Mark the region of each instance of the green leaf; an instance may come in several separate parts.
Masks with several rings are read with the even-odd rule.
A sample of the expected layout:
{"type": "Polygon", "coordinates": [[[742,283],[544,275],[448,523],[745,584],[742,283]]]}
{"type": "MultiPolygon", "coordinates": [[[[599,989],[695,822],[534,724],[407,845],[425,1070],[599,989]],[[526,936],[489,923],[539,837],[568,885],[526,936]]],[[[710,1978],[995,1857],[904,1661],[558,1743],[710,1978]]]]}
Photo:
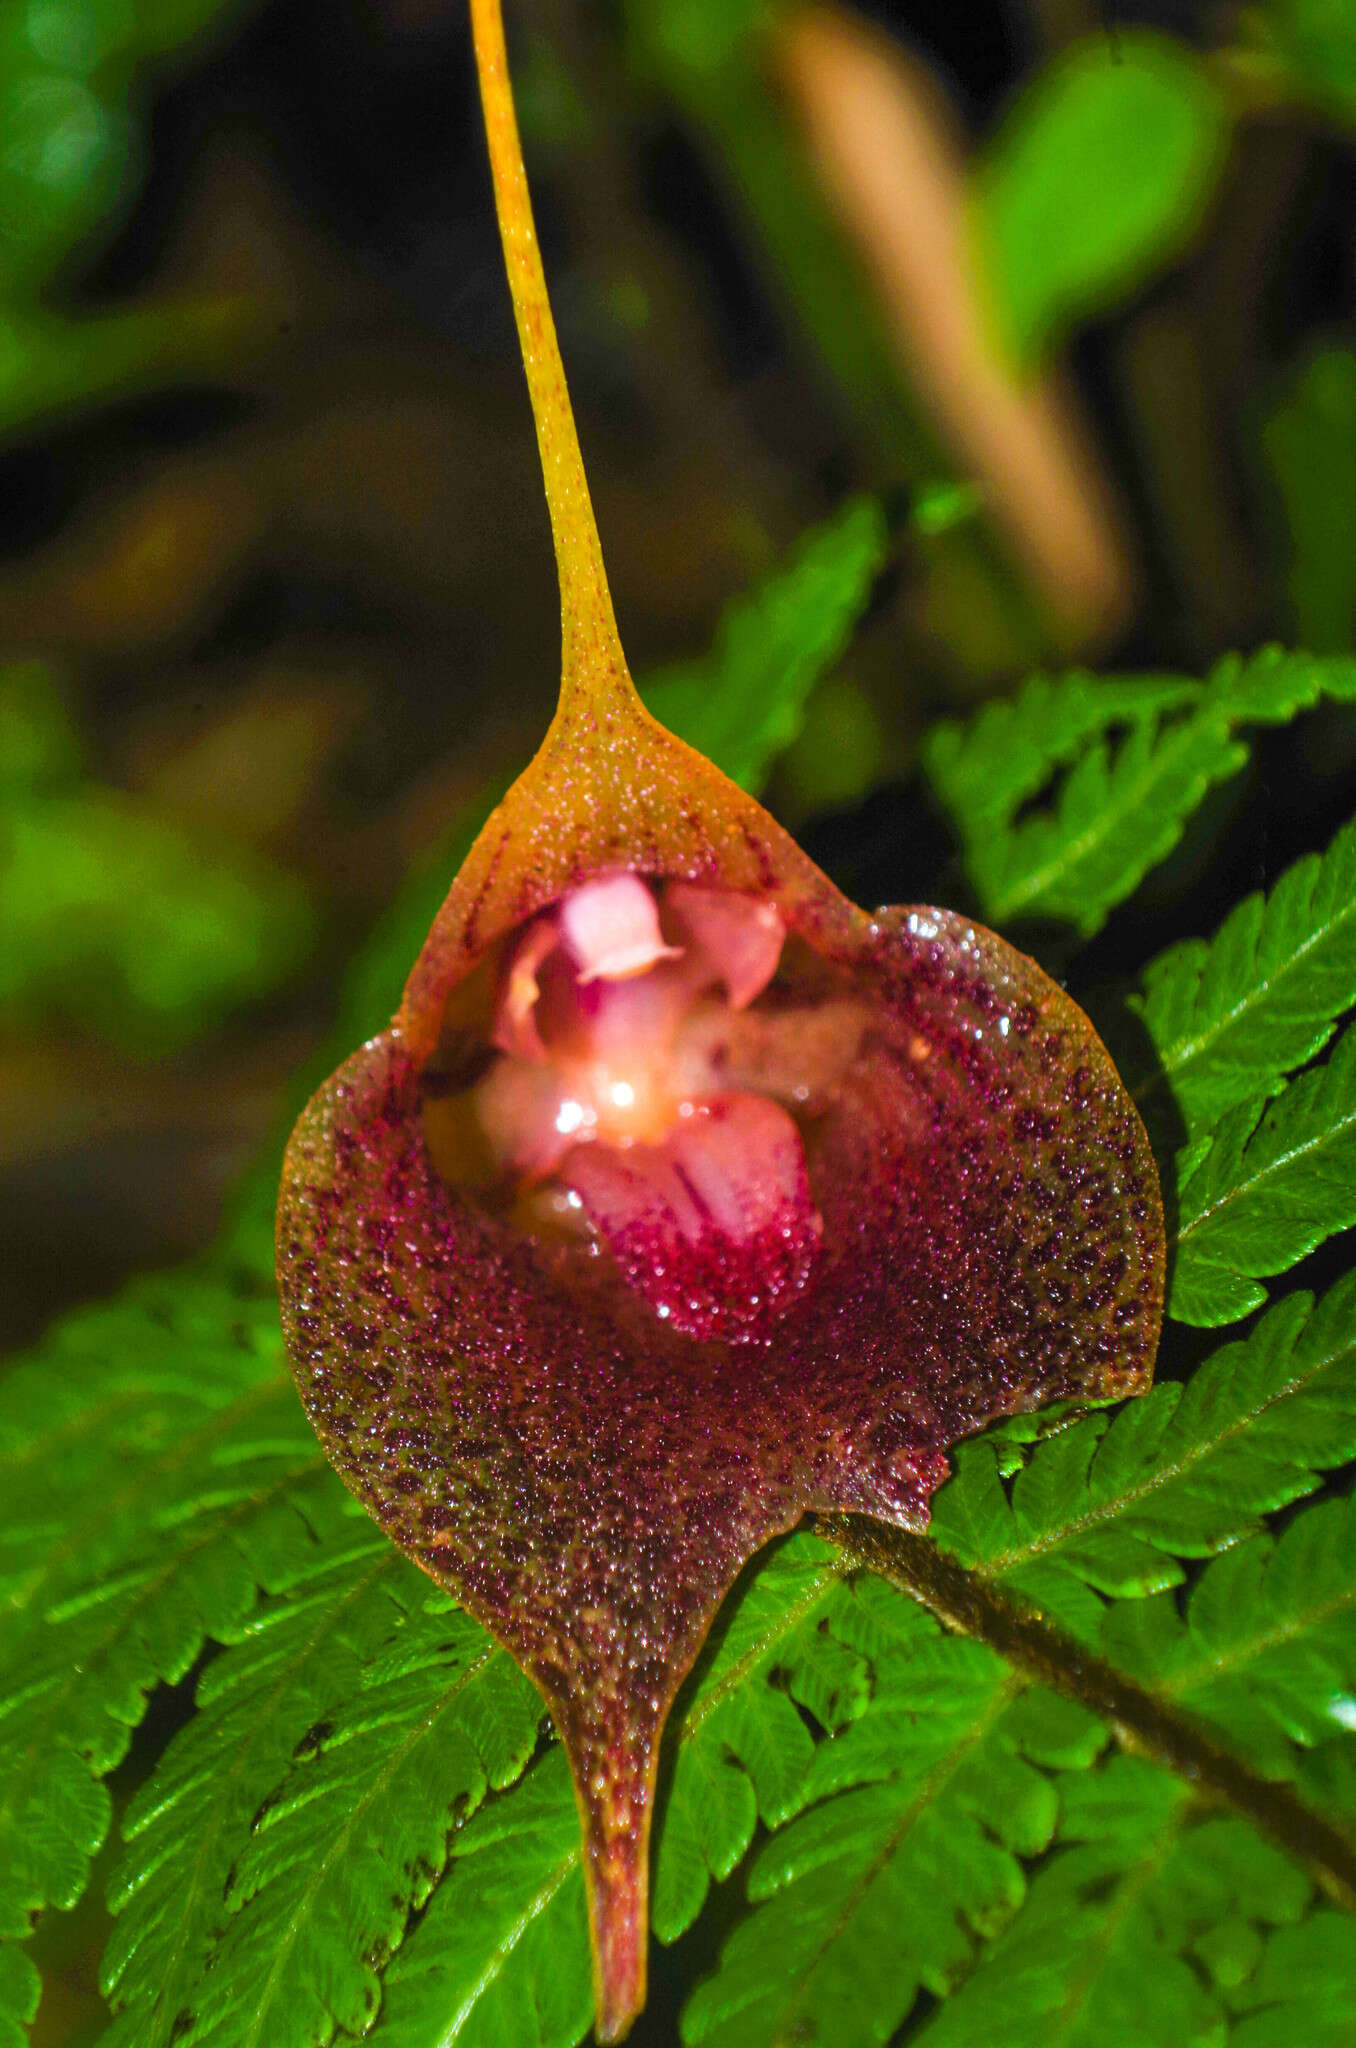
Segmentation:
{"type": "Polygon", "coordinates": [[[286,1585],[313,1549],[315,1524],[345,1498],[322,1460],[282,1365],[275,1303],[222,1279],[183,1276],[137,1286],[114,1306],[71,1318],[0,1385],[0,1658],[0,1935],[22,1935],[38,1907],[74,1903],[108,1829],[110,1801],[100,1781],[123,1758],[152,1685],[184,1676],[209,1635],[225,1636],[249,1613],[258,1584],[286,1585]]]}
{"type": "Polygon", "coordinates": [[[1092,37],[1041,68],[1007,115],[977,170],[974,203],[976,227],[1002,337],[1019,363],[1031,364],[1050,351],[1082,320],[1122,300],[1192,242],[1213,196],[1228,148],[1228,117],[1223,96],[1201,63],[1182,44],[1157,35],[1123,31],[1114,38],[1092,37]]]}
{"type": "Polygon", "coordinates": [[[1234,774],[1248,758],[1239,728],[1285,722],[1325,697],[1341,702],[1356,701],[1356,660],[1312,657],[1270,648],[1248,658],[1227,657],[1201,685],[1175,678],[1112,678],[1102,684],[1080,673],[1053,683],[1037,678],[1010,706],[991,707],[965,727],[945,723],[931,733],[923,751],[925,766],[962,839],[967,865],[987,920],[1001,925],[1019,917],[1059,920],[1090,936],[1178,841],[1186,821],[1210,788],[1234,774]],[[1030,806],[1054,783],[1050,801],[1030,806]]]}
{"type": "Polygon", "coordinates": [[[1264,1932],[1299,1917],[1310,1887],[1292,1865],[1241,1820],[1193,1813],[1190,1790],[1146,1762],[1121,1755],[1097,1773],[1061,1779],[1058,1847],[1033,1880],[1024,1908],[960,1991],[919,2035],[920,2048],[991,2048],[997,2015],[1008,2048],[1104,2048],[1113,2041],[1176,2048],[1219,2048],[1227,2028],[1226,1985],[1259,1956],[1264,1932]]]}
{"type": "MultiPolygon", "coordinates": [[[[122,2010],[108,2044],[326,2042],[334,2025],[366,2026],[377,2008],[379,1963],[402,1939],[409,1909],[422,1903],[443,1864],[451,1823],[522,1771],[541,1717],[537,1694],[481,1630],[455,1611],[423,1615],[428,1585],[334,1489],[338,1519],[313,1518],[313,1540],[301,1548],[292,1585],[219,1631],[233,1645],[207,1669],[196,1711],[127,1816],[127,1852],[111,1893],[120,1920],[105,1961],[105,1986],[122,2010]]],[[[747,1849],[757,1817],[780,1820],[798,1803],[813,1745],[797,1701],[834,1726],[865,1704],[865,1660],[827,1626],[843,1596],[838,1552],[802,1534],[780,1545],[723,1618],[719,1636],[675,1718],[672,1779],[663,1803],[655,1872],[657,1929],[670,1940],[696,1917],[713,1871],[726,1875],[747,1849]],[[728,1794],[717,1812],[701,1804],[714,1781],[728,1794]]],[[[552,1987],[525,1974],[540,1967],[536,1944],[511,1945],[498,1960],[477,2025],[504,2000],[551,2005],[552,1987]]],[[[568,1805],[571,1870],[578,1876],[578,1826],[572,1799],[568,1805]]],[[[446,1974],[433,1964],[415,1972],[431,1998],[446,1974]]]]}
{"type": "Polygon", "coordinates": [[[1285,872],[1269,897],[1250,895],[1231,912],[1212,941],[1191,940],[1170,949],[1151,965],[1128,1006],[1147,1032],[1157,1064],[1122,1062],[1122,1074],[1153,1129],[1171,1101],[1191,1138],[1214,1128],[1227,1110],[1280,1090],[1285,1075],[1323,1049],[1343,1012],[1356,1002],[1356,827],[1355,823],[1341,830],[1324,856],[1308,855],[1285,872]]]}
{"type": "Polygon", "coordinates": [[[1182,1580],[1181,1558],[1208,1557],[1256,1529],[1260,1517],[1314,1490],[1319,1473],[1356,1456],[1356,1275],[1348,1275],[1316,1307],[1308,1296],[1293,1296],[1270,1311],[1244,1341],[1225,1345],[1201,1365],[1188,1383],[1164,1382],[1114,1415],[1097,1414],[1032,1447],[1027,1464],[1008,1490],[999,1482],[995,1446],[985,1439],[959,1449],[956,1476],[935,1498],[931,1528],[937,1539],[963,1561],[1081,1633],[1100,1628],[1101,1609],[1086,1588],[1117,1597],[1149,1595],[1182,1580]]]}
{"type": "Polygon", "coordinates": [[[992,1653],[976,1645],[936,1643],[937,1665],[917,1672],[928,1709],[892,1716],[892,1757],[904,1783],[883,1778],[874,1754],[865,1782],[855,1782],[852,1762],[826,1750],[834,1766],[819,1789],[842,1788],[779,1832],[753,1860],[748,1895],[761,1906],[726,1943],[718,1972],[695,1992],[683,2015],[684,2040],[743,2048],[804,2038],[834,2042],[840,2048],[884,2040],[907,2012],[921,1985],[941,1992],[971,1955],[971,1926],[995,1932],[1019,1904],[1023,1887],[1017,1854],[1043,1848],[1054,1823],[1054,1800],[1004,1735],[1004,1718],[1019,1689],[992,1653]]]}
{"type": "Polygon", "coordinates": [[[277,321],[252,301],[224,299],[170,303],[71,318],[11,304],[0,313],[0,438],[26,433],[89,406],[219,376],[276,336],[277,321]]]}
{"type": "MultiPolygon", "coordinates": [[[[711,1879],[739,1862],[757,1819],[780,1831],[753,1868],[761,1905],[691,2022],[753,2047],[789,1997],[794,2015],[825,2013],[846,1984],[845,2026],[907,2007],[919,1982],[940,1987],[968,1968],[977,1931],[994,1932],[1022,1898],[1021,1864],[1054,1825],[1047,1770],[1085,1766],[1104,1738],[1082,1711],[1014,1680],[988,1650],[944,1637],[924,1613],[875,1580],[847,1589],[829,1547],[803,1535],[777,1548],[748,1579],[681,1706],[656,1861],[656,1908],[667,1883],[665,1933],[689,1924],[711,1879]],[[896,1951],[875,1932],[874,1911],[906,1914],[919,1931],[896,1951]]],[[[236,2041],[241,2013],[265,2012],[278,2045],[324,2039],[335,2017],[371,2013],[374,1963],[399,1940],[445,1844],[450,1807],[470,1770],[472,1802],[496,1766],[468,1764],[458,1728],[444,1749],[427,1709],[442,1693],[436,1646],[463,1630],[462,1648],[486,1640],[459,1616],[422,1617],[407,1605],[424,1582],[390,1553],[325,1473],[301,1526],[289,1510],[260,1533],[248,1498],[236,1538],[258,1576],[282,1578],[269,1599],[217,1624],[235,1643],[206,1672],[199,1720],[179,1737],[134,1810],[109,1973],[121,1997],[141,1987],[160,2030],[206,1988],[212,1999],[197,2038],[236,2041]]],[[[1004,1511],[1026,1558],[1002,1560],[1016,1588],[1042,1598],[1061,1553],[1069,1585],[1096,1563],[1097,1526],[1121,1516],[1146,1546],[1217,1547],[1258,1508],[1292,1498],[1353,1447],[1352,1282],[1307,1320],[1304,1303],[1281,1305],[1243,1345],[1227,1346],[1186,1391],[1176,1386],[1036,1445],[1004,1511]],[[1068,1450],[1092,1427],[1091,1460],[1068,1450]]],[[[70,1326],[56,1376],[49,1354],[6,1387],[9,1449],[27,1448],[48,1489],[29,1499],[12,1583],[34,1613],[60,1482],[41,1454],[50,1421],[97,1501],[114,1472],[124,1481],[114,1520],[150,1503],[159,1540],[180,1525],[171,1498],[199,1490],[192,1407],[226,1410],[215,1480],[253,1462],[217,1359],[206,1379],[186,1360],[227,1317],[246,1318],[236,1375],[271,1417],[272,1375],[248,1331],[249,1303],[215,1282],[181,1294],[144,1289],[138,1304],[70,1326]],[[182,1470],[161,1470],[174,1445],[182,1470]]],[[[433,2003],[469,2044],[540,2011],[543,2042],[576,2040],[587,2008],[575,1823],[568,1797],[555,1808],[556,1845],[529,1852],[537,1821],[517,1818],[515,1791],[451,1838],[452,1865],[402,1963],[393,1966],[378,2039],[402,2016],[410,2048],[433,2003]],[[480,1898],[500,1929],[481,1942],[472,1920],[480,1898]]],[[[57,1578],[86,1607],[87,1564],[110,1554],[96,1514],[57,1578]]],[[[132,2006],[112,2039],[160,2041],[139,2022],[132,2006]]],[[[102,1689],[98,1659],[81,1682],[102,1689]]]]}
{"type": "MultiPolygon", "coordinates": [[[[837,1726],[866,1706],[866,1650],[836,1631],[849,1606],[839,1552],[805,1532],[774,1547],[723,1610],[714,1639],[675,1711],[666,1745],[667,1781],[661,1793],[654,1858],[654,1931],[671,1941],[694,1921],[714,1876],[727,1876],[750,1846],[757,1819],[776,1826],[802,1804],[814,1743],[796,1704],[808,1705],[824,1726],[837,1726]]],[[[494,1800],[452,1843],[453,1861],[417,1932],[392,1965],[376,2039],[383,2048],[422,2048],[430,2037],[475,2048],[502,2041],[566,2048],[586,2031],[591,2006],[577,1815],[562,1756],[554,1750],[510,1799],[494,1800]]]]}
{"type": "Polygon", "coordinates": [[[333,1532],[349,1545],[314,1543],[296,1583],[233,1630],[240,1646],[211,1663],[196,1689],[195,1714],[161,1759],[152,1782],[135,1797],[122,1823],[126,1852],[110,1885],[110,1905],[120,1919],[104,1955],[100,1985],[122,2017],[113,2034],[147,2043],[168,2039],[188,2004],[193,1974],[220,1936],[226,1915],[225,1892],[240,1839],[289,1764],[293,1750],[334,1699],[357,1689],[363,1655],[380,1644],[400,1614],[397,1595],[415,1574],[378,1534],[351,1523],[333,1532]]]}
{"type": "Polygon", "coordinates": [[[555,1746],[529,1773],[511,1798],[491,1800],[454,1839],[452,1865],[436,1892],[420,1925],[386,1974],[381,2018],[370,2039],[382,2048],[545,2048],[575,2048],[591,2028],[593,2004],[578,1814],[563,1752],[555,1746]]]}
{"type": "Polygon", "coordinates": [[[28,2025],[36,2015],[41,1997],[41,1979],[29,1956],[13,1943],[0,1944],[0,2048],[28,2048],[28,2025]]]}
{"type": "MultiPolygon", "coordinates": [[[[1261,448],[1279,499],[1285,527],[1286,590],[1293,633],[1300,643],[1321,651],[1349,650],[1356,641],[1356,565],[1345,537],[1356,527],[1356,353],[1343,348],[1321,347],[1311,352],[1291,376],[1261,425],[1261,448]]],[[[1352,47],[1356,47],[1356,9],[1351,9],[1348,29],[1352,47]]],[[[1356,67],[1353,63],[1352,106],[1356,113],[1356,67]]]]}
{"type": "Polygon", "coordinates": [[[1356,8],[1351,0],[1268,0],[1267,17],[1281,50],[1293,68],[1299,83],[1328,111],[1347,122],[1356,119],[1356,8]]]}
{"type": "Polygon", "coordinates": [[[928,1614],[877,1580],[857,1583],[832,1614],[835,1632],[871,1657],[872,1698],[846,1730],[818,1746],[804,1788],[805,1811],[780,1830],[751,1863],[748,1891],[756,1909],[726,1943],[717,1973],[697,1990],[683,2014],[684,2039],[757,2048],[806,2038],[845,2048],[885,2040],[923,1987],[941,1993],[968,1965],[977,1935],[993,1935],[1019,1905],[1025,1887],[1019,1857],[1043,1850],[1055,1824],[1056,1800],[1043,1766],[1090,1763],[1106,1736],[1082,1709],[1028,1686],[985,1646],[946,1637],[928,1614]]]}
{"type": "Polygon", "coordinates": [[[956,823],[976,846],[995,832],[1007,831],[1018,812],[1047,787],[1056,771],[1071,766],[1094,741],[1115,728],[1131,726],[1196,703],[1200,686],[1187,678],[1102,676],[1073,670],[1058,678],[1035,676],[1013,698],[992,700],[966,722],[942,721],[931,728],[923,748],[929,778],[956,823]]]}
{"type": "Polygon", "coordinates": [[[776,757],[798,736],[810,690],[843,652],[886,556],[888,535],[883,513],[875,499],[857,498],[801,542],[790,561],[749,595],[727,608],[710,654],[699,661],[679,665],[648,679],[642,692],[651,711],[746,789],[761,787],[776,757]]]}
{"type": "MultiPolygon", "coordinates": [[[[372,2022],[380,1999],[378,1968],[403,1937],[409,1908],[423,1903],[442,1868],[453,1820],[474,1810],[491,1784],[502,1788],[521,1775],[535,1744],[542,1709],[537,1692],[482,1629],[457,1612],[409,1618],[328,1703],[318,1724],[276,1776],[257,1815],[235,1813],[234,1857],[216,1872],[213,1939],[185,1968],[182,1921],[173,1941],[184,2005],[166,2002],[155,1970],[130,1942],[126,1947],[158,2022],[154,2040],[249,2048],[253,2044],[327,2044],[337,2026],[360,2033],[372,2022]]],[[[406,1566],[382,1588],[386,1608],[393,1587],[406,1599],[424,1599],[417,1572],[406,1566]]],[[[150,1864],[123,1870],[124,1894],[149,1870],[163,1871],[163,1848],[153,1845],[150,1864]]],[[[178,1861],[199,1842],[179,1827],[173,1837],[178,1861]]],[[[330,1631],[334,1589],[320,1601],[319,1624],[330,1631]]],[[[298,1697],[290,1687],[282,1696],[291,1725],[298,1719],[298,1697]]],[[[145,2042],[145,2022],[137,2018],[123,2038],[145,2042]]],[[[189,1730],[188,1747],[201,1747],[197,1725],[189,1730]]],[[[256,1626],[272,1625],[266,1609],[256,1626]]]]}
{"type": "Polygon", "coordinates": [[[678,1705],[670,1776],[659,1797],[651,1922],[660,1941],[671,1942],[690,1926],[703,1906],[712,1879],[726,1879],[747,1852],[758,1820],[775,1827],[799,1806],[815,1746],[798,1706],[812,1712],[822,1728],[835,1731],[865,1707],[869,1674],[863,1655],[834,1630],[845,1604],[840,1553],[804,1532],[791,1538],[761,1561],[722,1613],[713,1642],[678,1705]]]}
{"type": "MultiPolygon", "coordinates": [[[[891,1589],[864,1580],[832,1625],[872,1654],[872,1700],[846,1731],[816,1749],[801,1813],[754,1858],[748,1888],[755,1908],[726,1943],[717,1974],[696,1992],[683,2019],[685,2039],[771,2048],[805,2037],[839,2048],[886,2040],[924,1989],[943,1997],[977,1960],[978,1970],[918,2038],[930,2048],[977,2048],[995,2035],[1040,2048],[1049,2037],[1097,2048],[1106,2040],[1220,2042],[1230,2002],[1258,1963],[1269,1928],[1299,1919],[1311,1897],[1310,1879],[1240,1817],[1200,1810],[1191,1787],[1152,1764],[1121,1756],[1092,1771],[1106,1736],[1087,1712],[1005,1669],[987,1648],[951,1638],[891,1589]],[[1020,1863],[1055,1841],[1026,1892],[1020,1863]]],[[[1296,1776],[1300,1751],[1344,1726],[1356,1657],[1356,1595],[1349,1576],[1356,1517],[1346,1501],[1306,1510],[1278,1541],[1263,1535],[1228,1552],[1205,1571],[1183,1619],[1170,1596],[1094,1606],[1097,1647],[1156,1694],[1216,1728],[1270,1775],[1296,1776]]],[[[1221,1373],[1239,1370],[1238,1357],[1221,1357],[1221,1373]]]]}
{"type": "Polygon", "coordinates": [[[1109,1612],[1102,1648],[1115,1664],[1150,1685],[1156,1694],[1218,1729],[1269,1778],[1294,1777],[1301,1764],[1296,1745],[1314,1749],[1351,1729],[1356,1710],[1356,1586],[1351,1567],[1356,1551],[1356,1500],[1332,1499],[1309,1505],[1277,1536],[1261,1533],[1212,1561],[1193,1589],[1184,1613],[1171,1596],[1117,1606],[1109,1612]]]}
{"type": "Polygon", "coordinates": [[[238,1644],[210,1665],[198,1688],[197,1710],[130,1809],[122,1831],[130,1846],[112,1882],[111,1903],[121,1917],[104,1959],[103,1988],[122,2013],[111,2038],[140,2044],[220,2038],[235,2041],[261,2027],[265,2038],[329,2040],[331,2015],[362,2013],[376,1997],[372,1965],[403,1932],[406,1907],[441,1865],[452,1809],[483,1796],[487,1770],[498,1779],[519,1772],[535,1738],[540,1706],[527,1682],[481,1632],[460,1615],[424,1616],[429,1586],[335,1489],[339,1511],[298,1555],[296,1579],[283,1596],[266,1601],[227,1635],[238,1644]]]}
{"type": "Polygon", "coordinates": [[[1243,2014],[1230,2035],[1230,2048],[1333,2048],[1348,2048],[1356,2022],[1356,1922],[1350,1915],[1321,1910],[1297,1927],[1283,1927],[1269,1940],[1260,1963],[1236,2004],[1243,2014]]]}
{"type": "Polygon", "coordinates": [[[34,791],[71,785],[78,778],[82,764],[82,752],[73,720],[48,666],[36,660],[0,666],[0,802],[7,813],[9,806],[31,796],[34,791]]]}
{"type": "Polygon", "coordinates": [[[102,94],[84,79],[35,66],[0,76],[0,128],[7,142],[0,160],[0,289],[6,298],[34,291],[76,243],[89,235],[128,193],[134,173],[135,133],[128,109],[119,96],[102,94]]]}
{"type": "Polygon", "coordinates": [[[1170,1280],[1169,1312],[1181,1321],[1209,1327],[1238,1319],[1262,1304],[1267,1296],[1257,1280],[1287,1270],[1329,1236],[1356,1221],[1356,1033],[1348,1031],[1324,1066],[1295,1080],[1263,1116],[1264,1102],[1246,1103],[1226,1113],[1208,1150],[1191,1148],[1179,1191],[1180,1208],[1170,1280]]]}
{"type": "Polygon", "coordinates": [[[230,1010],[273,989],[294,971],[313,943],[315,920],[306,893],[297,879],[240,849],[195,838],[118,792],[89,785],[70,795],[44,797],[10,809],[5,821],[5,860],[0,875],[0,1009],[27,1016],[61,1013],[138,1053],[160,1054],[188,1040],[230,1010]]]}

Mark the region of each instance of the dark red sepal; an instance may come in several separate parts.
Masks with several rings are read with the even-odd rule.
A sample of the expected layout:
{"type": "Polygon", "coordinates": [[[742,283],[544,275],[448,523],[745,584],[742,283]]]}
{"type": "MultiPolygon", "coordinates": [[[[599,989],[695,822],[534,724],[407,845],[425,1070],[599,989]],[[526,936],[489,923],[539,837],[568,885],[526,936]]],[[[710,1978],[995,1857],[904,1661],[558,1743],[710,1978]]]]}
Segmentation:
{"type": "Polygon", "coordinates": [[[354,1055],[311,1101],[290,1142],[279,1212],[279,1274],[288,1347],[303,1399],[332,1463],[390,1536],[489,1627],[539,1685],[568,1750],[584,1820],[601,2040],[620,2039],[644,2000],[648,1836],[659,1739],[666,1713],[723,1596],[752,1552],[812,1510],[858,1511],[918,1529],[957,1439],[993,1418],[1061,1397],[1128,1395],[1148,1385],[1161,1314],[1163,1235],[1157,1179],[1141,1125],[1086,1017],[1036,966],[991,934],[941,910],[891,911],[871,920],[851,909],[758,807],[700,762],[680,804],[674,774],[698,758],[654,727],[628,735],[635,775],[618,774],[615,749],[592,749],[610,784],[605,805],[553,778],[550,742],[473,852],[416,968],[398,1024],[354,1055]],[[872,1024],[830,1105],[806,1124],[806,1156],[823,1234],[811,1280],[771,1331],[730,1345],[679,1336],[613,1270],[529,1234],[438,1175],[423,1138],[424,1101],[475,1028],[468,976],[491,945],[578,880],[611,866],[766,892],[799,942],[778,976],[778,1001],[814,1012],[828,986],[868,1005],[872,1024]]]}

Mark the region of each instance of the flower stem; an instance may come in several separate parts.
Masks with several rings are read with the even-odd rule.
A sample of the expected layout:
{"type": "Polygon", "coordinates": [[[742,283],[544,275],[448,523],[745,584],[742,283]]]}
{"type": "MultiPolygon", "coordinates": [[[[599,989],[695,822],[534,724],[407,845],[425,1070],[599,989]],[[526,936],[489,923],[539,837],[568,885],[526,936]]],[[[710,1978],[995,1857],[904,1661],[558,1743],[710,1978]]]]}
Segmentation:
{"type": "Polygon", "coordinates": [[[945,1627],[987,1643],[1027,1677],[1084,1706],[1106,1721],[1124,1746],[1155,1761],[1191,1783],[1203,1796],[1225,1802],[1307,1867],[1315,1881],[1335,1904],[1356,1913],[1356,1848],[1337,1828],[1307,1807],[1290,1786],[1262,1777],[1202,1726],[1050,1624],[1045,1622],[945,1555],[931,1539],[858,1516],[820,1516],[819,1531],[843,1549],[848,1565],[872,1570],[928,1608],[945,1627]]]}
{"type": "Polygon", "coordinates": [[[500,0],[470,0],[473,38],[498,221],[540,453],[560,587],[562,618],[562,713],[578,698],[591,707],[608,694],[635,695],[619,643],[599,538],[548,294],[528,189],[508,69],[500,0]]]}

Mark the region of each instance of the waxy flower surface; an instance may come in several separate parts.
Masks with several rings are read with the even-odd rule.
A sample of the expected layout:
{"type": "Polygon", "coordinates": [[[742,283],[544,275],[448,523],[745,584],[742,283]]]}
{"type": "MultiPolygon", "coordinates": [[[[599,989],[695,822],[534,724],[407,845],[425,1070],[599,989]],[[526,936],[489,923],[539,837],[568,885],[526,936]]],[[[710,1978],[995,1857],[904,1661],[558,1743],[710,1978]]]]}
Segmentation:
{"type": "MultiPolygon", "coordinates": [[[[477,839],[415,963],[398,1017],[321,1087],[292,1135],[278,1214],[279,1272],[288,1349],[301,1393],[329,1458],[392,1539],[493,1631],[538,1684],[569,1753],[584,1824],[601,2040],[619,2039],[643,2002],[648,1835],[662,1725],[725,1592],[758,1546],[815,1510],[855,1511],[919,1529],[956,1439],[993,1418],[1064,1396],[1104,1398],[1147,1386],[1161,1316],[1163,1232],[1156,1173],[1139,1120],[1085,1015],[1030,961],[967,919],[930,907],[866,914],[848,903],[761,808],[645,713],[625,671],[588,521],[574,556],[562,551],[566,681],[545,745],[477,839]]],[[[499,151],[507,147],[497,8],[475,0],[491,147],[534,396],[559,544],[586,494],[560,513],[563,386],[539,388],[554,345],[543,293],[525,307],[499,151]]]]}

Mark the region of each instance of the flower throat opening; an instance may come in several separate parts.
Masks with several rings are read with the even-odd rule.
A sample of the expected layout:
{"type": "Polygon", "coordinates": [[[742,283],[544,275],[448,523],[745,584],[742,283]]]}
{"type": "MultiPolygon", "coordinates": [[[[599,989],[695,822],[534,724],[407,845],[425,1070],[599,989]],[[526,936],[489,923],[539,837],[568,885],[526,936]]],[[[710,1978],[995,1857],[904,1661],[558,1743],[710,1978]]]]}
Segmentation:
{"type": "Polygon", "coordinates": [[[667,1327],[690,1337],[732,1341],[765,1338],[814,1281],[822,1234],[804,1135],[855,1058],[868,1015],[864,1003],[838,995],[806,1005],[776,981],[788,933],[776,905],[759,897],[681,881],[649,882],[630,872],[589,879],[509,936],[497,962],[488,1038],[471,1085],[425,1105],[425,1134],[435,1165],[448,1181],[495,1193],[534,1234],[610,1255],[625,1281],[667,1327]]]}

